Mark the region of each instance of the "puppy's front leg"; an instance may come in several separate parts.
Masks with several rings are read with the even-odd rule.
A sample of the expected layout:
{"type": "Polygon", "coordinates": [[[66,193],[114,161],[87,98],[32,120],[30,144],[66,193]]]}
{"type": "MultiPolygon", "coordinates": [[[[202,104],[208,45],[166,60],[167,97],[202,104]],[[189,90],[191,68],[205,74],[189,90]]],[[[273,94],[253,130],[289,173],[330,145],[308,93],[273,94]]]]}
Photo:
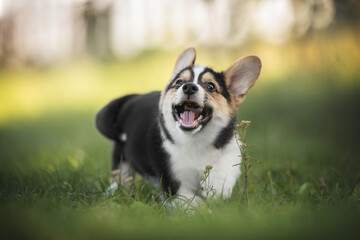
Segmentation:
{"type": "Polygon", "coordinates": [[[172,205],[176,207],[184,208],[188,209],[187,208],[199,207],[197,206],[204,204],[204,201],[191,190],[187,188],[184,186],[180,186],[176,198],[172,201],[172,205]]]}
{"type": "Polygon", "coordinates": [[[239,166],[234,166],[225,162],[225,164],[218,164],[214,165],[206,179],[202,183],[203,195],[206,197],[221,197],[224,199],[230,198],[231,194],[236,182],[240,175],[240,170],[239,166]]]}

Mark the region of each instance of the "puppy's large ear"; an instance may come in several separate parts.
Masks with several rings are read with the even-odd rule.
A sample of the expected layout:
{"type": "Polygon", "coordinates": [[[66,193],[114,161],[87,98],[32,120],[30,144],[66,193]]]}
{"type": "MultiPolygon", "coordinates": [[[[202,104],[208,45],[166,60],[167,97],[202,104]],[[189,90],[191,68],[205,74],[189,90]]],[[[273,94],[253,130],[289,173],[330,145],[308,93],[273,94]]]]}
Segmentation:
{"type": "Polygon", "coordinates": [[[196,53],[195,48],[188,48],[181,53],[178,58],[175,65],[174,70],[173,70],[171,79],[173,79],[177,73],[178,73],[183,69],[194,64],[196,57],[196,53]]]}
{"type": "Polygon", "coordinates": [[[261,62],[260,58],[254,55],[250,55],[237,60],[224,72],[226,84],[229,92],[234,96],[235,102],[238,105],[244,100],[245,96],[249,90],[255,83],[260,74],[261,68],[261,62]]]}

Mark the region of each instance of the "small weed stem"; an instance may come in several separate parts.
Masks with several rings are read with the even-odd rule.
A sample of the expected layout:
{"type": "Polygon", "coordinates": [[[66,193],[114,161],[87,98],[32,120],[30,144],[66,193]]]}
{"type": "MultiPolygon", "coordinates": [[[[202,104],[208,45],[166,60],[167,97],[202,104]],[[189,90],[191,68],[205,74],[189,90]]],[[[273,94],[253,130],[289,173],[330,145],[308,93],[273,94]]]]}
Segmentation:
{"type": "Polygon", "coordinates": [[[238,131],[234,131],[235,138],[241,154],[242,161],[240,164],[244,165],[243,166],[244,183],[242,192],[241,197],[241,203],[242,201],[243,203],[245,194],[246,194],[246,202],[248,199],[247,195],[248,177],[249,169],[253,166],[257,165],[257,164],[261,163],[260,161],[256,159],[249,156],[247,147],[253,147],[253,145],[247,145],[247,141],[246,134],[248,126],[252,123],[249,121],[241,121],[241,123],[236,125],[238,126],[237,127],[238,131]]]}

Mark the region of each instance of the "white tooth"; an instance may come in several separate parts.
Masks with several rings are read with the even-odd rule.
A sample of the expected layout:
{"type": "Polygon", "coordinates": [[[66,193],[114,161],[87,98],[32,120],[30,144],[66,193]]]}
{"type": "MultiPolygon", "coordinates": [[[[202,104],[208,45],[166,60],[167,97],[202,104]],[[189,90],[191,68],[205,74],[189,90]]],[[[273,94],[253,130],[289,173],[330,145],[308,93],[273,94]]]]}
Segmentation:
{"type": "Polygon", "coordinates": [[[180,118],[183,119],[183,113],[180,113],[180,118]]]}
{"type": "Polygon", "coordinates": [[[203,115],[200,115],[197,119],[199,122],[203,117],[203,115]]]}

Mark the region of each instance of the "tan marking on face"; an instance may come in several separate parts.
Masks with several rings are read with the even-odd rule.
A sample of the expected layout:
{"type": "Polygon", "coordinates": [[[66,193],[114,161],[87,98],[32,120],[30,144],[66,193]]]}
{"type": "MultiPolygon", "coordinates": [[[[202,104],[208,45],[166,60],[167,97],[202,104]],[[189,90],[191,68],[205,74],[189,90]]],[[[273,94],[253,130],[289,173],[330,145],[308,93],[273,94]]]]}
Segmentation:
{"type": "Polygon", "coordinates": [[[192,75],[190,70],[186,70],[184,71],[180,74],[179,78],[184,80],[186,81],[190,81],[192,76],[190,75],[192,75]]]}
{"type": "MultiPolygon", "coordinates": [[[[191,72],[190,70],[186,70],[182,72],[181,73],[176,80],[183,79],[181,80],[187,81],[191,80],[191,72]]],[[[163,96],[166,90],[169,86],[169,85],[172,81],[170,80],[165,86],[163,89],[162,94],[163,96]]],[[[174,86],[176,83],[176,81],[174,81],[172,86],[174,86]]]]}
{"type": "Polygon", "coordinates": [[[222,112],[223,114],[232,115],[236,114],[237,110],[237,106],[233,100],[233,96],[231,96],[232,100],[230,104],[228,102],[224,96],[220,93],[220,87],[218,83],[215,79],[215,77],[212,73],[208,72],[207,72],[205,73],[204,73],[201,79],[201,82],[205,83],[207,82],[211,82],[215,85],[216,91],[212,93],[210,93],[205,90],[208,100],[209,102],[210,100],[212,104],[216,111],[222,112]]]}
{"type": "Polygon", "coordinates": [[[203,81],[201,82],[215,81],[215,79],[214,75],[210,72],[207,72],[203,74],[201,80],[203,81]]]}
{"type": "Polygon", "coordinates": [[[176,90],[172,88],[173,89],[169,89],[164,96],[163,102],[164,106],[167,105],[171,105],[171,102],[174,95],[176,91],[176,90]]]}
{"type": "Polygon", "coordinates": [[[215,76],[211,73],[209,72],[207,72],[203,74],[201,80],[202,83],[211,82],[214,84],[217,92],[220,92],[220,87],[216,80],[215,81],[215,76]]]}
{"type": "MultiPolygon", "coordinates": [[[[238,99],[236,99],[234,95],[228,90],[230,97],[231,101],[231,105],[230,106],[232,110],[233,114],[234,113],[238,110],[238,105],[243,101],[239,102],[238,103],[238,99]]],[[[230,86],[231,80],[228,76],[230,74],[226,75],[225,73],[225,79],[224,79],[226,87],[228,88],[230,86]]]]}
{"type": "MultiPolygon", "coordinates": [[[[181,73],[178,78],[179,79],[181,79],[185,81],[189,81],[191,78],[191,72],[190,70],[186,70],[182,72],[181,73]]],[[[171,82],[170,80],[165,86],[162,91],[160,99],[160,105],[162,105],[162,103],[163,103],[166,91],[169,86],[169,85],[171,82]]],[[[174,91],[171,91],[171,97],[174,93],[174,91]]],[[[176,83],[176,81],[174,81],[173,84],[174,86],[176,83]]],[[[171,89],[170,89],[166,95],[168,95],[168,94],[171,89]]]]}
{"type": "Polygon", "coordinates": [[[206,93],[208,101],[212,106],[214,110],[214,112],[220,112],[224,115],[233,115],[235,111],[233,110],[235,110],[232,105],[233,104],[229,104],[222,94],[215,92],[212,94],[211,94],[207,92],[206,93]]]}

